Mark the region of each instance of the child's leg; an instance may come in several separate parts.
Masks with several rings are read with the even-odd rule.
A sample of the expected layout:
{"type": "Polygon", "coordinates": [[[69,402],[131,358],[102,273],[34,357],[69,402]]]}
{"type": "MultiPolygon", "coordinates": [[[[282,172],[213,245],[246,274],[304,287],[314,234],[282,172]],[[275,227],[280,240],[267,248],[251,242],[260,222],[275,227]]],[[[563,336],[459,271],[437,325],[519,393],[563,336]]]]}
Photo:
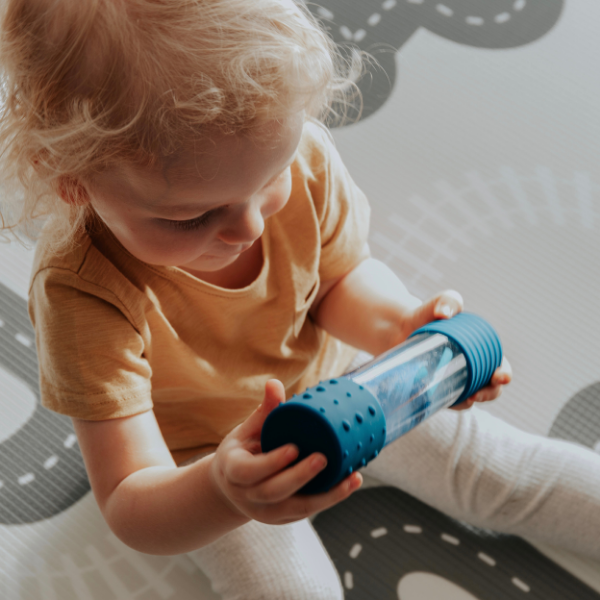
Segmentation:
{"type": "Polygon", "coordinates": [[[364,472],[405,491],[451,516],[478,526],[518,535],[600,558],[600,455],[575,444],[526,433],[475,407],[466,411],[443,410],[385,448],[378,458],[365,467],[364,472]]]}
{"type": "Polygon", "coordinates": [[[252,521],[220,538],[208,546],[187,554],[210,579],[214,590],[227,600],[342,600],[344,595],[337,571],[309,521],[305,519],[291,524],[274,526],[252,521]]]}

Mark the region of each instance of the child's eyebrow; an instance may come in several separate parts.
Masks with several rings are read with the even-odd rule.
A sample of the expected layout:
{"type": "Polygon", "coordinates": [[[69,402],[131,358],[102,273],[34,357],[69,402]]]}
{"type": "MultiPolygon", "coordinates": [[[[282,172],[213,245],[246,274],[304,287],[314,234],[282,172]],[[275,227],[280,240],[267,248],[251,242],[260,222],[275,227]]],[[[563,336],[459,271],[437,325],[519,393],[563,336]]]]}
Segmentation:
{"type": "MultiPolygon", "coordinates": [[[[157,206],[153,207],[153,210],[158,213],[164,214],[165,216],[172,216],[180,212],[184,212],[199,208],[195,205],[191,205],[184,204],[178,205],[157,206]]],[[[287,165],[271,178],[265,185],[269,185],[276,179],[294,162],[295,154],[287,165]]],[[[211,207],[207,207],[203,210],[203,214],[225,205],[227,203],[211,207]]]]}

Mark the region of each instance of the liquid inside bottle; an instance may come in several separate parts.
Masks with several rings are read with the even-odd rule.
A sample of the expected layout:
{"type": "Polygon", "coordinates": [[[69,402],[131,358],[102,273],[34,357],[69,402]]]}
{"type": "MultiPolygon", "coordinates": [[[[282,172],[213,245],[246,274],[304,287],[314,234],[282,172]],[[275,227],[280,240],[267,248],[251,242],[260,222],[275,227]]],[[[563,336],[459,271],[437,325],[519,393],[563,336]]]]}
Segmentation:
{"type": "Polygon", "coordinates": [[[351,380],[367,389],[379,400],[386,419],[386,437],[384,445],[388,444],[412,429],[433,413],[456,402],[466,388],[468,375],[467,361],[459,346],[445,335],[438,333],[421,333],[410,338],[402,344],[379,356],[369,363],[346,375],[351,380]]]}

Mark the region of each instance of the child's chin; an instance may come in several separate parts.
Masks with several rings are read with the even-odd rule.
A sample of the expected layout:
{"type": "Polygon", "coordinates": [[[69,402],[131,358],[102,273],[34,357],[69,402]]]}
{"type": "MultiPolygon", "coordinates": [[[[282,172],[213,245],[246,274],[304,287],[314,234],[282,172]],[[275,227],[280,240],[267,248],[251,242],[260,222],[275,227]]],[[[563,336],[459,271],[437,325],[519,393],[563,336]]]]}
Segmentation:
{"type": "Polygon", "coordinates": [[[225,257],[219,256],[204,256],[193,264],[185,265],[197,271],[212,272],[217,271],[230,265],[239,258],[240,253],[225,257]]]}

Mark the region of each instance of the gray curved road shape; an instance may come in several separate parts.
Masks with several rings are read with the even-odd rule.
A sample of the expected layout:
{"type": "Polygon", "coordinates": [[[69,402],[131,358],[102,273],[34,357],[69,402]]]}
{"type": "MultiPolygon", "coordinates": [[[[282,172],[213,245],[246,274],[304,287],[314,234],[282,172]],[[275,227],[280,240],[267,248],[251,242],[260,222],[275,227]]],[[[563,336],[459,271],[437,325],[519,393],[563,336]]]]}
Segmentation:
{"type": "Polygon", "coordinates": [[[579,391],[562,407],[553,424],[549,433],[549,437],[558,438],[578,443],[600,452],[600,382],[596,382],[579,391]]]}
{"type": "Polygon", "coordinates": [[[35,346],[35,335],[28,315],[26,302],[0,282],[0,367],[26,384],[36,396],[36,406],[32,415],[26,423],[0,444],[0,523],[7,525],[30,523],[49,518],[67,509],[89,491],[90,487],[70,419],[47,410],[41,406],[39,399],[38,367],[35,346]]]}
{"type": "MultiPolygon", "coordinates": [[[[335,41],[343,48],[353,46],[369,53],[377,60],[379,66],[370,64],[358,84],[363,96],[363,109],[359,120],[364,119],[378,110],[390,96],[394,86],[396,75],[396,53],[418,29],[425,28],[438,35],[458,43],[481,48],[502,49],[518,47],[535,41],[552,29],[561,15],[564,0],[321,0],[315,3],[307,3],[312,13],[321,20],[335,41]]],[[[350,107],[347,112],[348,121],[353,123],[358,115],[356,108],[350,107]]],[[[339,124],[333,117],[328,124],[333,127],[339,124]]]]}
{"type": "Polygon", "coordinates": [[[461,588],[479,600],[520,600],[526,598],[542,600],[600,600],[600,595],[518,537],[499,534],[465,525],[450,518],[398,489],[391,487],[375,487],[358,491],[345,501],[318,515],[313,523],[339,573],[344,586],[346,600],[397,600],[400,581],[411,574],[429,573],[461,588]]]}

